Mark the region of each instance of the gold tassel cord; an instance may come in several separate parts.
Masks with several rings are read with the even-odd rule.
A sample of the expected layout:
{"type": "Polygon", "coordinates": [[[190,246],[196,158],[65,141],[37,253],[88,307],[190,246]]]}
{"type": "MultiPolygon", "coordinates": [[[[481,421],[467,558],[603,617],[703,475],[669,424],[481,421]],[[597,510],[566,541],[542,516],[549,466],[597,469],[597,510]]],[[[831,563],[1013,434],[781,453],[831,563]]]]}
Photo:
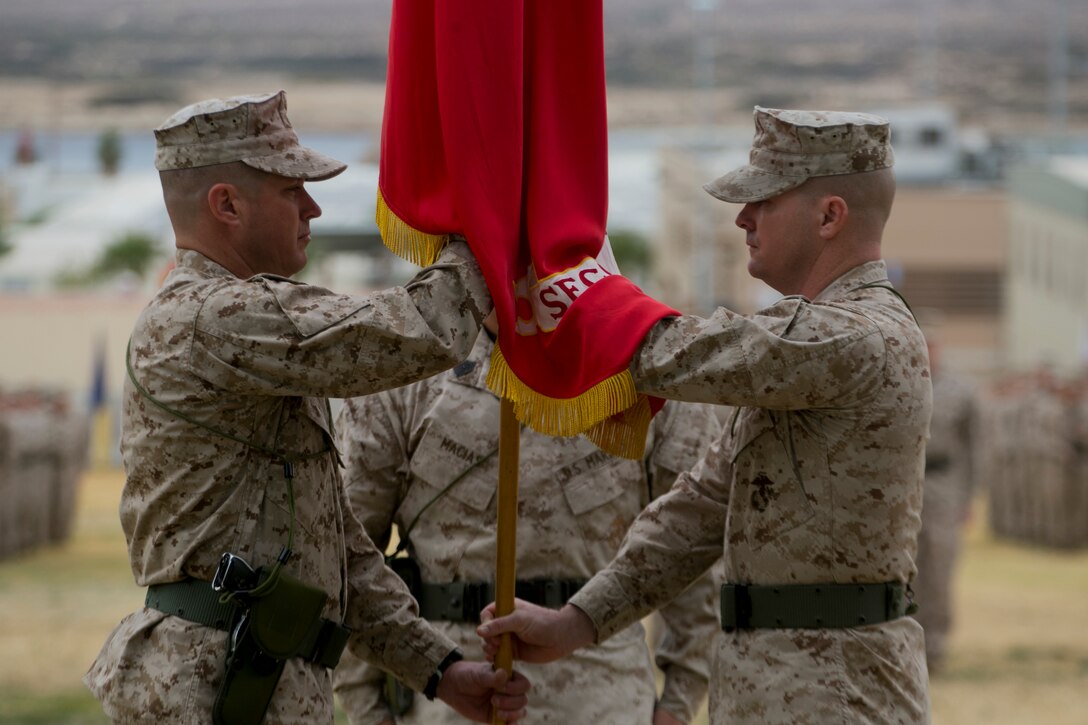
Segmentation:
{"type": "Polygon", "coordinates": [[[635,459],[641,458],[651,417],[649,402],[635,391],[633,378],[627,370],[607,378],[576,397],[564,399],[550,397],[536,392],[519,379],[509,367],[498,345],[493,350],[486,385],[500,397],[513,402],[517,419],[537,431],[547,435],[568,437],[583,434],[603,450],[613,455],[635,459]]]}
{"type": "Polygon", "coordinates": [[[377,194],[375,219],[381,237],[385,246],[398,256],[420,266],[427,266],[434,263],[441,251],[449,242],[449,234],[432,234],[420,231],[407,224],[388,207],[379,187],[377,194]]]}
{"type": "Polygon", "coordinates": [[[615,456],[637,460],[643,457],[646,437],[652,418],[652,413],[649,401],[645,395],[639,395],[637,403],[621,413],[607,418],[582,433],[601,450],[615,456]]]}

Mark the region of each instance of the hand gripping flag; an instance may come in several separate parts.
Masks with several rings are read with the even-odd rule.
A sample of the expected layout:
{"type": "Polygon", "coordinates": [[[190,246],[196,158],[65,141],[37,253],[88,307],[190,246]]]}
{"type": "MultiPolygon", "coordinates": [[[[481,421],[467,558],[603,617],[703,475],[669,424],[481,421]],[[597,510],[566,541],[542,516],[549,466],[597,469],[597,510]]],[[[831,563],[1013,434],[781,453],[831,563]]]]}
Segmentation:
{"type": "Polygon", "coordinates": [[[498,311],[499,335],[488,378],[489,387],[513,404],[518,420],[543,433],[564,436],[584,433],[606,452],[633,457],[641,455],[649,419],[661,402],[637,395],[627,367],[641,340],[657,320],[677,312],[647,296],[618,273],[605,236],[608,184],[602,0],[394,0],[381,148],[377,220],[385,244],[397,254],[419,264],[431,263],[452,234],[465,236],[479,262],[498,311]]]}

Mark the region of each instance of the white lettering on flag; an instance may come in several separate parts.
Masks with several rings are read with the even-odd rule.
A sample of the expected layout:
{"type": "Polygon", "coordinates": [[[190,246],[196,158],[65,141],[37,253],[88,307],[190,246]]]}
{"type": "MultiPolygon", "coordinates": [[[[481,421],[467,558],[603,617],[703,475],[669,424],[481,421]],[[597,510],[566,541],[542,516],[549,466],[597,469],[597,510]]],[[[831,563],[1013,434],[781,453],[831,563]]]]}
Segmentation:
{"type": "Polygon", "coordinates": [[[517,313],[517,333],[521,335],[532,335],[539,331],[550,332],[556,328],[573,302],[597,282],[619,272],[607,235],[596,259],[587,257],[579,264],[561,272],[553,274],[543,280],[537,280],[535,271],[531,265],[526,276],[515,281],[515,301],[517,313]]]}

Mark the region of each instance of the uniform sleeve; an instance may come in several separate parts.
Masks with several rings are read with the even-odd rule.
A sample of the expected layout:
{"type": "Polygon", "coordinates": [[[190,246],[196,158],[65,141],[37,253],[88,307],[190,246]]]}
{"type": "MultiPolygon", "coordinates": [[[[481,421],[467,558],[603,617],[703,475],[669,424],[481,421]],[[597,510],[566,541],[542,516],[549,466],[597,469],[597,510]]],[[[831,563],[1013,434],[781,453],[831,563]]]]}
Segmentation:
{"type": "Polygon", "coordinates": [[[239,284],[224,285],[205,300],[195,323],[189,363],[192,373],[222,389],[244,394],[332,397],[350,397],[373,393],[422,379],[455,365],[468,355],[491,302],[479,268],[462,241],[447,246],[435,264],[422,270],[410,283],[365,296],[338,295],[325,289],[276,277],[258,276],[239,284]]]}
{"type": "Polygon", "coordinates": [[[876,324],[862,314],[840,305],[818,304],[797,297],[784,299],[754,316],[743,316],[721,307],[709,318],[682,316],[663,319],[650,330],[629,366],[639,391],[661,397],[696,402],[790,410],[838,406],[873,394],[878,389],[886,363],[884,340],[876,324]]]}
{"type": "MultiPolygon", "coordinates": [[[[716,599],[711,574],[706,572],[681,594],[660,609],[665,626],[664,635],[655,650],[655,662],[664,675],[664,684],[658,706],[685,722],[692,722],[706,696],[710,674],[711,642],[719,624],[715,610],[716,599]]],[[[670,490],[680,474],[692,468],[702,457],[711,443],[719,438],[721,426],[711,406],[671,402],[655,418],[655,434],[648,465],[651,481],[651,491],[655,499],[670,490]]]]}
{"type": "MultiPolygon", "coordinates": [[[[389,671],[417,692],[422,690],[442,659],[455,648],[456,644],[420,617],[417,604],[402,580],[384,564],[384,559],[353,515],[344,515],[347,550],[347,607],[345,624],[353,630],[346,650],[360,659],[389,671]]],[[[342,506],[349,506],[345,491],[342,496],[342,506]]]]}
{"type": "MultiPolygon", "coordinates": [[[[344,461],[344,486],[352,512],[372,541],[384,552],[389,543],[394,515],[401,499],[401,467],[407,458],[405,437],[398,413],[397,391],[346,400],[337,425],[339,447],[344,461]]],[[[392,718],[382,696],[387,673],[348,650],[343,655],[333,675],[333,688],[352,725],[362,725],[392,718]]]]}
{"type": "Polygon", "coordinates": [[[722,542],[728,498],[728,482],[719,477],[729,472],[719,440],[711,445],[705,456],[692,471],[681,474],[669,492],[654,501],[638,516],[628,532],[617,556],[607,567],[596,574],[569,602],[589,615],[596,628],[599,643],[682,593],[722,555],[722,542]]]}
{"type": "Polygon", "coordinates": [[[338,443],[344,465],[343,479],[352,511],[372,540],[383,552],[389,543],[395,514],[404,495],[410,458],[407,428],[403,420],[405,388],[346,400],[336,427],[338,443]]]}

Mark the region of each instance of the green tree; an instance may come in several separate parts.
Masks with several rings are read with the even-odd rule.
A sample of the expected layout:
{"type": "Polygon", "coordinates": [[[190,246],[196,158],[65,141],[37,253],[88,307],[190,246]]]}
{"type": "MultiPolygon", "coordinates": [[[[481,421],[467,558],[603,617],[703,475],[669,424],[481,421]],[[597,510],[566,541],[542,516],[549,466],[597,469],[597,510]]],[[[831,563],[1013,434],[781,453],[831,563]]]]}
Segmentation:
{"type": "Polygon", "coordinates": [[[139,232],[128,232],[105,247],[90,273],[90,281],[107,279],[124,272],[130,272],[143,279],[158,253],[156,240],[146,234],[139,232]]]}
{"type": "Polygon", "coordinates": [[[0,208],[0,258],[12,251],[13,247],[9,241],[7,235],[7,229],[5,216],[2,208],[0,208]]]}
{"type": "Polygon", "coordinates": [[[108,129],[99,136],[97,152],[100,168],[104,175],[111,176],[115,175],[118,171],[122,154],[120,137],[116,129],[108,129]]]}
{"type": "Polygon", "coordinates": [[[609,232],[608,237],[615,257],[621,272],[627,277],[637,277],[647,273],[652,262],[652,255],[648,241],[644,235],[636,231],[623,229],[609,232]]]}

